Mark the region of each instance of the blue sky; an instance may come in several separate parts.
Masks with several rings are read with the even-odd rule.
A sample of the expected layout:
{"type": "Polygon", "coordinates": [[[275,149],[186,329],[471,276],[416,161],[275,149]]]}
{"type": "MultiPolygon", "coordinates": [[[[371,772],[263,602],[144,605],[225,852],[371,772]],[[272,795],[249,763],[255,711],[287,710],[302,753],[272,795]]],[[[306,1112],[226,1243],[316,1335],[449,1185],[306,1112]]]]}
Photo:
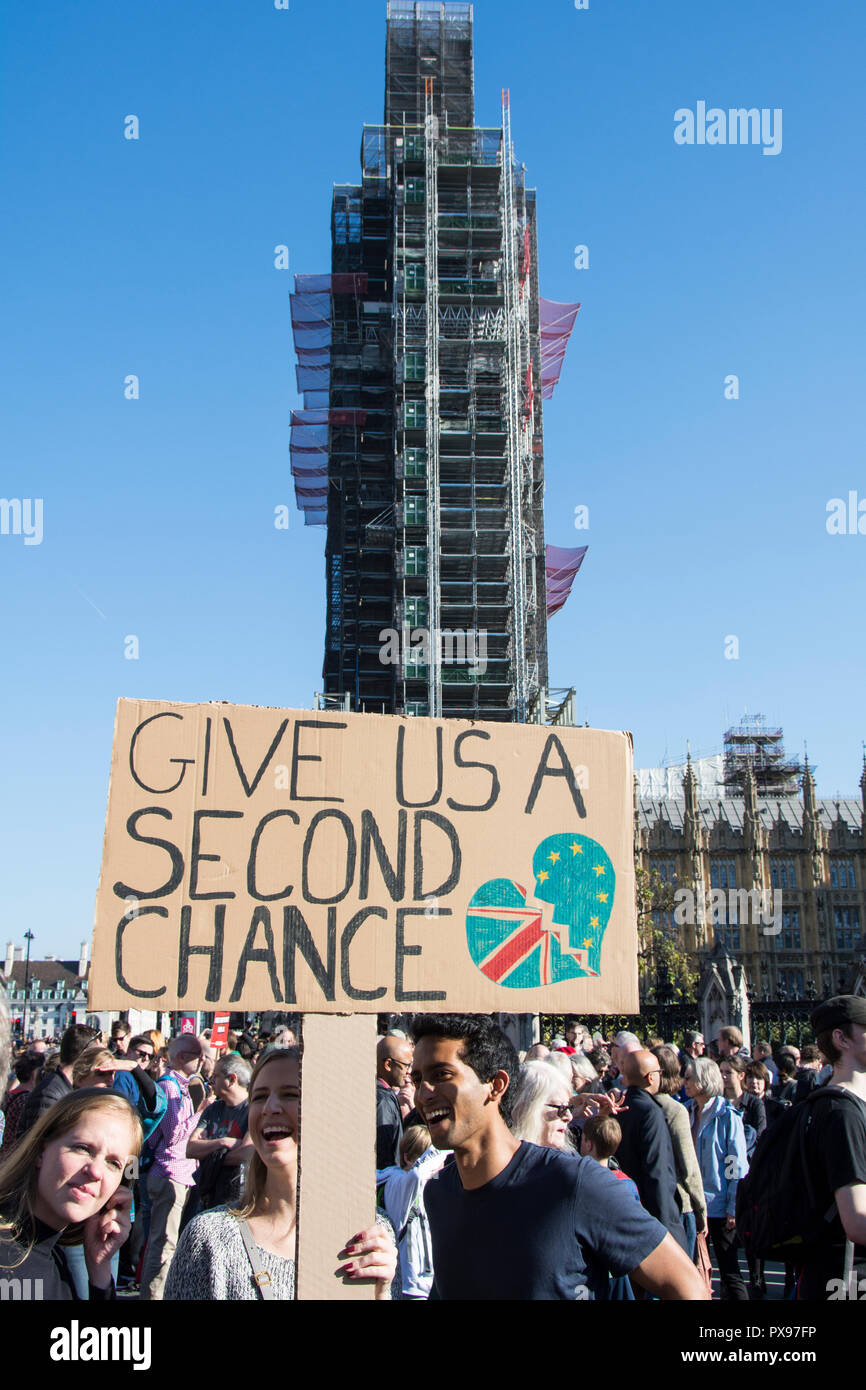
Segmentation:
{"type": "MultiPolygon", "coordinates": [[[[43,543],[0,534],[5,672],[1,697],[3,939],[35,931],[34,953],[71,954],[90,933],[103,830],[114,704],[118,696],[308,707],[321,682],[324,611],[323,531],[273,528],[274,507],[291,501],[287,419],[296,399],[286,273],[273,268],[273,247],[289,245],[292,272],[328,270],[330,185],[357,177],[361,124],[383,119],[385,0],[293,0],[287,12],[264,0],[44,5],[8,0],[0,19],[0,169],[7,210],[0,248],[4,313],[0,494],[44,500],[43,543]],[[140,117],[140,140],[122,138],[126,115],[140,117]],[[140,376],[140,400],[124,399],[124,377],[140,376]],[[126,637],[138,637],[139,660],[125,659],[126,637]]],[[[541,285],[548,298],[583,302],[557,397],[545,408],[548,541],[591,548],[570,602],[550,624],[551,683],[577,686],[581,722],[634,731],[639,766],[720,749],[722,730],[748,709],[783,725],[792,753],[807,739],[822,795],[856,791],[862,738],[864,537],[827,535],[827,501],[866,489],[863,461],[863,178],[861,88],[866,20],[860,0],[839,0],[828,10],[802,0],[698,6],[691,0],[592,0],[586,12],[566,0],[481,0],[476,5],[476,121],[497,124],[500,87],[510,86],[515,145],[539,194],[541,285]],[[678,146],[673,139],[675,110],[707,106],[783,109],[783,149],[773,158],[754,146],[678,146]],[[576,506],[590,507],[590,531],[573,530],[576,506]],[[575,245],[589,246],[590,269],[574,269],[575,245]],[[740,399],[724,399],[727,375],[740,377],[740,399]],[[739,638],[739,660],[725,660],[725,638],[739,638]]]]}

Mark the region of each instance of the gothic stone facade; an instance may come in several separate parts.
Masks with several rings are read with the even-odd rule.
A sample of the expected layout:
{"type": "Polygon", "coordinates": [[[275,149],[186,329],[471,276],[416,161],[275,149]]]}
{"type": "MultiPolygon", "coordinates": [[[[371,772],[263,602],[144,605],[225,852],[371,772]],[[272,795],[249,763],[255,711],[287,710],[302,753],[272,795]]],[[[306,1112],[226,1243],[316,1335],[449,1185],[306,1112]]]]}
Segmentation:
{"type": "Polygon", "coordinates": [[[700,799],[690,763],[683,780],[683,800],[635,798],[635,866],[656,871],[664,882],[693,895],[694,911],[690,911],[690,899],[680,892],[678,909],[656,911],[654,920],[703,963],[719,942],[745,967],[750,989],[758,998],[803,999],[849,989],[863,959],[866,912],[866,765],[861,778],[861,801],[816,799],[813,775],[807,764],[800,795],[759,799],[752,773],[747,773],[743,797],[700,799]],[[743,891],[762,893],[762,912],[754,912],[755,898],[746,912],[743,891]]]}

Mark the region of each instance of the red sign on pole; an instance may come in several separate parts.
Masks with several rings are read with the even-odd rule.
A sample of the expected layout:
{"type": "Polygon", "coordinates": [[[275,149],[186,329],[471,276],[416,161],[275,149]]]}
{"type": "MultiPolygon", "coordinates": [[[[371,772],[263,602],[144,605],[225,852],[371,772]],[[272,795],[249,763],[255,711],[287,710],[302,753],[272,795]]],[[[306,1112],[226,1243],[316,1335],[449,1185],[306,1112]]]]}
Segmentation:
{"type": "Polygon", "coordinates": [[[230,1013],[215,1013],[211,1034],[210,1044],[212,1048],[222,1048],[226,1047],[229,1028],[230,1013]]]}
{"type": "Polygon", "coordinates": [[[195,1034],[196,1030],[196,1020],[195,1015],[183,1015],[181,1019],[180,1030],[180,1034],[195,1034]]]}

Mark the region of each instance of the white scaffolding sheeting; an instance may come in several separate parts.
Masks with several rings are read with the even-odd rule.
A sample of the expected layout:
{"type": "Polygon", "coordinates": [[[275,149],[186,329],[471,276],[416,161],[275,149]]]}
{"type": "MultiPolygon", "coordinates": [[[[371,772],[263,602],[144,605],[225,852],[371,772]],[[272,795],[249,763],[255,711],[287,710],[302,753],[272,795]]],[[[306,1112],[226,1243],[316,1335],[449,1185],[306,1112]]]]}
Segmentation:
{"type": "MultiPolygon", "coordinates": [[[[638,781],[640,797],[664,800],[682,800],[684,795],[683,782],[687,763],[665,767],[635,770],[635,775],[638,781]]],[[[691,766],[696,782],[698,796],[702,798],[721,798],[727,796],[724,781],[724,758],[722,754],[691,760],[691,766]]]]}

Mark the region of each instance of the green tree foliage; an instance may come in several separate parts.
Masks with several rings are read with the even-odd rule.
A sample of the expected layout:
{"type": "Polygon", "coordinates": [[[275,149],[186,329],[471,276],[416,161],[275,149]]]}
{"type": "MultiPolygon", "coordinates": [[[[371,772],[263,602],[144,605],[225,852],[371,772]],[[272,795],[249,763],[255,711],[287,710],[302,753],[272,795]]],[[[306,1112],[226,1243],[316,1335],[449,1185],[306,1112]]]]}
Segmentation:
{"type": "Polygon", "coordinates": [[[673,912],[675,885],[664,881],[657,871],[636,868],[636,892],[639,938],[639,967],[640,995],[643,1002],[654,995],[657,1002],[694,1003],[699,976],[698,962],[694,955],[684,950],[680,940],[667,932],[653,920],[653,912],[673,912]]]}

